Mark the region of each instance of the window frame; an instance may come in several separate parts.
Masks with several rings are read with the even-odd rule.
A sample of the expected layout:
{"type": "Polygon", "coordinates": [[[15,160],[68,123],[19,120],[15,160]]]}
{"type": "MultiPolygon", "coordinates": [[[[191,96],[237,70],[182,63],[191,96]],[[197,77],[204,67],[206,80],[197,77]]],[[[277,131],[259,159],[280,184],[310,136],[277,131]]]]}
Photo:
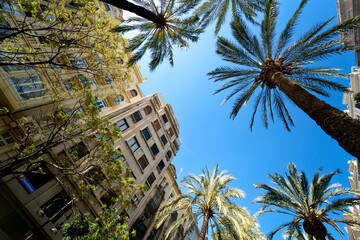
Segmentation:
{"type": "Polygon", "coordinates": [[[162,116],[163,121],[165,124],[169,121],[167,116],[165,112],[162,116]]]}
{"type": "Polygon", "coordinates": [[[121,132],[122,132],[126,131],[129,127],[129,126],[125,118],[121,119],[115,123],[119,126],[121,132]],[[123,126],[126,125],[126,128],[122,130],[122,126],[123,126]],[[118,123],[122,121],[124,121],[124,123],[120,125],[120,124],[118,123]]]}
{"type": "Polygon", "coordinates": [[[8,131],[4,131],[6,132],[1,132],[0,135],[0,148],[6,147],[6,146],[10,145],[15,142],[15,140],[11,133],[8,131]],[[8,134],[8,136],[5,136],[4,138],[4,134],[8,134]]]}
{"type": "Polygon", "coordinates": [[[154,157],[158,155],[160,151],[155,142],[150,148],[151,151],[153,156],[154,156],[154,157]],[[157,151],[158,152],[155,151],[154,153],[153,147],[156,147],[157,151]]]}
{"type": "Polygon", "coordinates": [[[152,136],[149,128],[147,127],[142,130],[141,130],[143,137],[144,135],[145,140],[149,140],[152,136]]]}
{"type": "Polygon", "coordinates": [[[26,76],[10,77],[10,82],[13,87],[18,94],[22,101],[25,101],[37,98],[45,97],[48,96],[48,91],[45,87],[45,86],[39,75],[34,75],[32,76],[26,76]],[[30,95],[35,94],[35,93],[40,95],[32,96],[30,95]]]}
{"type": "Polygon", "coordinates": [[[146,180],[147,185],[150,187],[153,185],[156,180],[155,174],[153,172],[149,174],[146,180]],[[152,177],[150,180],[154,179],[153,180],[153,182],[152,180],[150,184],[149,178],[152,177]]]}
{"type": "Polygon", "coordinates": [[[140,146],[135,136],[133,137],[127,141],[127,143],[132,151],[132,152],[136,152],[140,147],[140,146]],[[133,138],[134,139],[134,143],[131,144],[130,142],[133,138]],[[133,145],[134,147],[136,144],[137,148],[135,149],[133,149],[133,145]]]}
{"type": "Polygon", "coordinates": [[[106,108],[108,107],[108,106],[105,100],[100,100],[95,102],[94,101],[94,106],[96,106],[100,109],[98,110],[101,111],[106,108]]]}
{"type": "Polygon", "coordinates": [[[168,142],[168,140],[167,140],[165,135],[163,134],[160,138],[161,141],[163,146],[165,146],[168,142]]]}
{"type": "Polygon", "coordinates": [[[132,115],[135,122],[136,123],[142,120],[143,118],[141,114],[140,110],[137,111],[132,114],[132,115]]]}
{"type": "Polygon", "coordinates": [[[145,170],[146,168],[149,164],[149,162],[145,155],[145,154],[141,156],[137,161],[140,166],[142,170],[145,170]],[[144,160],[143,164],[144,163],[143,165],[140,160],[144,160]],[[144,164],[144,168],[143,166],[144,164]]]}
{"type": "Polygon", "coordinates": [[[160,160],[158,164],[157,163],[157,167],[160,173],[165,167],[165,164],[163,160],[160,160]],[[162,163],[162,167],[158,166],[162,163]]]}

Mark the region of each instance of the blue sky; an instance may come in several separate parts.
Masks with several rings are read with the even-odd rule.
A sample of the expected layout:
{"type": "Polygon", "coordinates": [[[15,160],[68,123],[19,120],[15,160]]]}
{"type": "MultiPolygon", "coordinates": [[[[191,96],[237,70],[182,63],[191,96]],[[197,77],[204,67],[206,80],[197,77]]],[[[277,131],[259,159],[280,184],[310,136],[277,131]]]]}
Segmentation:
{"type": "MultiPolygon", "coordinates": [[[[215,53],[215,40],[212,27],[202,34],[197,43],[191,45],[187,51],[181,50],[175,50],[175,62],[174,67],[170,67],[168,63],[164,63],[152,73],[146,64],[150,61],[146,58],[140,61],[142,75],[149,80],[140,86],[145,96],[159,91],[165,102],[171,104],[180,126],[180,136],[182,143],[180,150],[172,162],[176,166],[179,180],[189,173],[199,174],[207,165],[211,170],[218,163],[221,170],[226,170],[236,177],[231,186],[245,190],[246,198],[238,201],[237,203],[248,208],[253,215],[259,209],[259,205],[250,203],[263,191],[254,188],[253,183],[271,183],[266,174],[275,172],[284,173],[288,162],[293,161],[299,169],[303,170],[311,177],[318,167],[323,167],[323,172],[329,172],[339,168],[343,173],[335,177],[335,181],[340,183],[344,186],[348,187],[347,161],[355,158],[345,152],[337,143],[324,133],[312,120],[293,104],[288,101],[288,106],[296,126],[288,133],[278,119],[266,129],[263,125],[261,117],[256,118],[252,133],[249,128],[252,106],[251,101],[242,109],[235,120],[229,119],[233,101],[229,101],[221,107],[221,103],[228,93],[213,95],[219,84],[208,80],[207,73],[219,66],[227,65],[215,53]]],[[[335,17],[332,23],[336,24],[336,0],[312,0],[306,8],[299,22],[296,33],[301,34],[311,25],[331,17],[335,17]]],[[[355,64],[355,55],[351,52],[322,62],[323,65],[339,68],[345,73],[349,73],[355,64]]],[[[283,216],[276,214],[265,214],[258,217],[262,232],[266,234],[286,220],[283,216]]],[[[301,0],[283,1],[280,10],[279,26],[281,30],[301,0]]],[[[333,92],[330,98],[325,99],[328,103],[342,110],[347,109],[342,103],[342,94],[333,92]]],[[[226,25],[218,35],[232,38],[229,29],[226,25]]],[[[348,85],[349,80],[344,80],[343,84],[348,85]]],[[[274,239],[281,239],[280,234],[274,239]]],[[[336,234],[335,239],[341,239],[336,234]]]]}

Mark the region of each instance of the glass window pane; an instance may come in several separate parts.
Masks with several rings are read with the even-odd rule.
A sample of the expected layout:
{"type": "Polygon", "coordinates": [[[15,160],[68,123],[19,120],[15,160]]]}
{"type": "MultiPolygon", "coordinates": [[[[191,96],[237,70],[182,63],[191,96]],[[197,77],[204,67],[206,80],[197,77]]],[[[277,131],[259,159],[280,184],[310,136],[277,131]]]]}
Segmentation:
{"type": "Polygon", "coordinates": [[[159,152],[159,150],[157,146],[155,145],[157,144],[153,144],[151,147],[151,150],[154,156],[156,156],[159,152]]]}

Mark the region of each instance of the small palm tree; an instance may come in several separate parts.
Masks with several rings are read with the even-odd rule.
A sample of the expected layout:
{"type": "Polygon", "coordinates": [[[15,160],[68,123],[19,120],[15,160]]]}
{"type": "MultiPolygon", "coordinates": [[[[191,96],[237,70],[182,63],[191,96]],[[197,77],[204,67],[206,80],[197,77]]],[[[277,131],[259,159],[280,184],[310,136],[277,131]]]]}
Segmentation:
{"type": "Polygon", "coordinates": [[[156,17],[161,19],[160,22],[151,20],[143,17],[131,17],[113,30],[118,32],[123,33],[135,30],[140,31],[137,35],[131,39],[129,45],[126,50],[130,52],[137,50],[134,56],[129,60],[128,65],[131,66],[137,61],[141,59],[148,49],[151,53],[150,70],[154,70],[166,57],[172,66],[173,64],[173,46],[176,45],[181,48],[188,48],[190,41],[196,42],[198,39],[198,35],[203,31],[196,26],[197,17],[183,17],[188,13],[192,6],[181,4],[177,4],[175,0],[163,0],[158,3],[154,0],[144,1],[146,0],[133,0],[136,2],[149,12],[154,14],[156,17]]]}
{"type": "Polygon", "coordinates": [[[191,229],[194,224],[196,224],[199,218],[203,218],[203,223],[198,240],[204,240],[208,228],[221,229],[223,223],[227,223],[231,222],[241,224],[244,226],[255,226],[256,223],[247,210],[234,204],[231,198],[240,198],[244,196],[244,192],[235,188],[229,188],[229,182],[235,178],[230,174],[226,174],[226,171],[219,172],[217,165],[212,173],[210,173],[207,167],[199,177],[190,174],[181,181],[185,184],[181,187],[188,189],[186,193],[168,200],[159,210],[157,214],[156,227],[160,227],[166,220],[169,217],[175,212],[183,210],[188,214],[176,220],[167,230],[165,238],[173,235],[181,224],[188,219],[191,219],[188,225],[188,229],[191,229]]]}
{"type": "Polygon", "coordinates": [[[266,239],[264,235],[259,231],[257,224],[249,225],[244,225],[241,221],[237,221],[236,216],[235,218],[232,222],[226,219],[222,219],[220,220],[221,224],[220,223],[220,228],[217,228],[211,235],[211,239],[214,240],[264,240],[266,239]]]}
{"type": "Polygon", "coordinates": [[[264,184],[255,184],[256,188],[266,189],[266,193],[256,198],[254,202],[262,204],[262,209],[258,214],[269,212],[275,212],[289,215],[293,218],[290,222],[283,224],[274,230],[267,236],[271,239],[281,229],[286,228],[285,236],[289,239],[292,237],[297,237],[300,239],[306,239],[301,230],[301,224],[306,234],[313,236],[317,240],[333,239],[324,224],[325,223],[329,225],[342,235],[342,231],[337,225],[338,222],[353,225],[360,225],[355,221],[340,219],[334,219],[330,214],[334,212],[338,212],[349,213],[348,207],[358,205],[358,198],[353,196],[353,194],[359,194],[357,191],[345,188],[340,188],[341,184],[330,184],[331,180],[333,176],[339,174],[339,170],[326,174],[320,176],[321,169],[318,170],[310,184],[304,172],[299,172],[293,163],[288,163],[288,172],[284,177],[276,173],[272,175],[268,173],[268,177],[278,186],[275,187],[264,184]],[[338,198],[345,195],[349,195],[343,198],[338,198]]]}
{"type": "Polygon", "coordinates": [[[251,32],[247,26],[237,18],[232,22],[231,27],[236,43],[221,37],[217,40],[217,52],[225,60],[236,65],[220,67],[209,73],[211,79],[218,81],[226,81],[216,93],[229,89],[234,89],[224,102],[237,95],[231,115],[232,119],[236,117],[240,109],[255,95],[254,111],[251,119],[250,128],[252,129],[255,116],[259,107],[262,109],[262,118],[267,128],[269,119],[274,120],[275,111],[284,124],[286,129],[290,131],[290,126],[294,124],[284,102],[284,98],[292,101],[307,114],[329,135],[337,141],[348,153],[360,158],[360,122],[353,119],[346,114],[320,100],[308,91],[325,96],[329,96],[327,90],[347,91],[347,88],[334,81],[335,79],[348,77],[348,75],[339,73],[336,69],[309,65],[314,61],[326,58],[332,55],[341,53],[346,50],[340,46],[340,41],[337,37],[340,30],[351,28],[360,22],[360,16],[355,17],[327,30],[323,30],[333,18],[317,24],[295,42],[291,44],[291,38],[302,11],[308,0],[302,0],[299,6],[280,35],[276,43],[275,38],[275,31],[278,14],[278,0],[267,0],[264,6],[264,18],[261,23],[260,38],[251,32]]]}

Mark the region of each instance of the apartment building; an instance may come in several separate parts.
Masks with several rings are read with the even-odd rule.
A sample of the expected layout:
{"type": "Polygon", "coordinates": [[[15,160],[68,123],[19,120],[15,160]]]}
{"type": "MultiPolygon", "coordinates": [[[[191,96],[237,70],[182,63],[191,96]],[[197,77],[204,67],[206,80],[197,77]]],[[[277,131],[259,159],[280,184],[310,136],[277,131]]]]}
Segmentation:
{"type": "MultiPolygon", "coordinates": [[[[351,17],[360,15],[360,1],[358,0],[338,0],[336,3],[337,8],[337,12],[338,22],[341,23],[348,19],[353,18],[351,17]]],[[[360,41],[360,32],[358,28],[354,29],[340,32],[340,38],[346,41],[342,44],[345,46],[354,46],[359,45],[360,41]]],[[[357,66],[360,66],[360,50],[356,50],[355,53],[357,66]]]]}
{"type": "MultiPolygon", "coordinates": [[[[73,96],[75,86],[90,87],[99,97],[94,104],[99,108],[101,116],[108,118],[111,125],[117,125],[121,130],[123,137],[115,142],[114,147],[120,150],[124,161],[123,165],[131,170],[131,175],[137,184],[146,184],[150,190],[139,193],[134,191],[131,209],[121,213],[129,216],[129,227],[137,231],[136,239],[162,239],[168,225],[177,218],[176,214],[159,229],[154,229],[154,216],[163,201],[181,193],[176,182],[176,171],[171,162],[179,149],[179,126],[170,105],[163,102],[159,93],[144,97],[139,87],[144,80],[137,66],[129,69],[122,65],[120,69],[124,74],[124,83],[121,87],[105,76],[98,76],[91,78],[87,75],[62,66],[43,68],[15,65],[0,67],[0,108],[6,108],[10,113],[0,117],[0,171],[10,165],[12,169],[23,168],[24,165],[11,165],[17,153],[13,145],[22,140],[26,131],[31,131],[30,142],[36,146],[43,144],[48,138],[49,130],[56,122],[47,121],[60,105],[64,111],[75,112],[82,111],[79,99],[73,96]]],[[[92,191],[86,200],[78,200],[79,189],[76,183],[70,177],[61,175],[61,170],[51,166],[42,166],[43,170],[42,174],[29,172],[14,174],[3,174],[0,178],[0,239],[62,239],[61,226],[70,221],[75,214],[71,206],[76,206],[80,212],[89,212],[94,220],[99,214],[101,205],[107,204],[109,200],[99,188],[92,191]]],[[[65,143],[52,146],[41,157],[48,162],[56,164],[67,158],[75,147],[79,160],[86,160],[94,147],[94,142],[82,142],[76,136],[65,143]]],[[[6,25],[19,27],[26,17],[17,4],[1,3],[1,7],[6,15],[6,25]]],[[[21,34],[21,43],[40,52],[46,52],[48,46],[42,45],[44,39],[21,34]]],[[[80,68],[100,61],[91,57],[80,58],[74,55],[61,56],[61,61],[72,64],[80,68]]],[[[121,10],[98,1],[99,7],[104,7],[108,15],[114,18],[121,18],[121,10]]],[[[45,14],[48,5],[47,1],[40,1],[39,10],[45,14]]],[[[68,7],[74,11],[79,7],[76,1],[67,1],[68,7]]],[[[175,238],[179,239],[184,232],[185,225],[180,227],[175,238]]],[[[198,229],[194,228],[192,235],[194,240],[198,235],[198,229]]],[[[129,58],[131,54],[125,54],[121,62],[129,58]]],[[[50,36],[58,38],[61,43],[61,36],[50,36]]],[[[9,34],[5,30],[0,35],[9,34]]],[[[87,173],[91,174],[92,168],[87,173]]]]}
{"type": "MultiPolygon", "coordinates": [[[[348,93],[344,93],[342,103],[347,105],[347,110],[344,111],[353,118],[360,121],[360,104],[354,98],[355,95],[360,92],[360,73],[358,68],[352,66],[350,77],[350,85],[348,93]]],[[[349,166],[348,170],[350,174],[349,180],[350,186],[353,189],[360,190],[359,173],[359,159],[348,161],[349,166]]],[[[344,217],[346,219],[351,219],[355,220],[359,222],[360,220],[360,205],[355,207],[350,207],[351,214],[345,214],[344,217]]],[[[348,240],[356,240],[360,238],[360,229],[355,227],[349,226],[347,224],[348,240]]]]}
{"type": "MultiPolygon", "coordinates": [[[[348,161],[349,166],[348,171],[350,172],[350,176],[348,177],[351,189],[355,189],[360,190],[360,184],[359,165],[359,161],[357,160],[350,160],[352,161],[348,161]]],[[[358,222],[360,222],[360,206],[356,206],[354,207],[350,207],[351,214],[344,214],[344,218],[348,220],[354,220],[358,222]]],[[[351,240],[356,240],[360,238],[360,229],[358,228],[347,225],[348,239],[351,240]]]]}

